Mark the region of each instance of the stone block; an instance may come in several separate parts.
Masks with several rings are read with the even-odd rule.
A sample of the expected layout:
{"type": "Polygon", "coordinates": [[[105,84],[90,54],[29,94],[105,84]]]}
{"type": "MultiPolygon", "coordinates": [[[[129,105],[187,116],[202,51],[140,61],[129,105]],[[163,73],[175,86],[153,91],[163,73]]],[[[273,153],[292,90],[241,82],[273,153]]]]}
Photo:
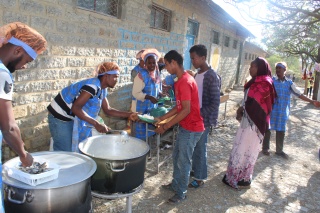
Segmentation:
{"type": "Polygon", "coordinates": [[[122,49],[115,49],[113,52],[113,57],[118,57],[116,58],[121,57],[125,57],[126,55],[126,50],[122,49]]]}
{"type": "Polygon", "coordinates": [[[121,48],[128,49],[135,49],[135,43],[131,42],[127,42],[121,41],[121,48]]]}
{"type": "Polygon", "coordinates": [[[83,67],[85,64],[85,60],[87,59],[83,58],[68,58],[67,63],[68,66],[71,67],[83,67]]]}
{"type": "Polygon", "coordinates": [[[67,38],[63,35],[57,33],[49,32],[45,34],[45,37],[48,43],[53,44],[59,44],[57,45],[66,44],[67,42],[67,38]]]}
{"type": "Polygon", "coordinates": [[[82,47],[78,47],[80,48],[77,48],[76,53],[76,55],[83,56],[95,56],[95,48],[82,47]]]}
{"type": "Polygon", "coordinates": [[[118,65],[121,66],[130,66],[131,64],[131,59],[121,58],[119,59],[118,60],[118,65]]]}
{"type": "Polygon", "coordinates": [[[52,82],[53,86],[52,85],[52,90],[56,90],[57,92],[56,91],[55,95],[59,93],[61,89],[62,89],[70,84],[69,81],[70,80],[64,80],[60,79],[60,80],[52,82]]]}
{"type": "Polygon", "coordinates": [[[28,16],[29,15],[20,13],[9,11],[5,11],[3,12],[3,16],[2,18],[4,23],[9,23],[18,21],[20,22],[27,23],[28,21],[28,16]]]}
{"type": "Polygon", "coordinates": [[[100,57],[112,57],[113,53],[113,49],[105,48],[97,48],[97,53],[96,55],[100,57]]]}
{"type": "Polygon", "coordinates": [[[134,58],[134,61],[135,60],[137,61],[133,64],[137,64],[135,63],[139,61],[135,59],[136,58],[136,54],[141,50],[127,50],[127,57],[132,58],[134,58]]]}
{"type": "Polygon", "coordinates": [[[97,58],[88,58],[87,57],[85,66],[92,67],[94,67],[101,63],[106,61],[110,61],[109,58],[104,57],[101,57],[97,58]]]}
{"type": "Polygon", "coordinates": [[[55,4],[55,6],[47,5],[46,7],[46,11],[47,13],[46,14],[51,17],[62,17],[64,14],[64,12],[62,8],[58,8],[55,4]]]}
{"type": "Polygon", "coordinates": [[[114,39],[113,40],[109,40],[108,43],[109,47],[114,48],[119,48],[119,41],[114,39]]]}
{"type": "Polygon", "coordinates": [[[0,0],[0,6],[3,8],[7,8],[5,7],[12,8],[13,8],[17,6],[17,1],[15,0],[2,0],[1,2],[0,0]]]}
{"type": "MultiPolygon", "coordinates": [[[[87,23],[89,20],[89,14],[91,13],[87,13],[87,12],[80,9],[75,9],[73,5],[72,7],[66,7],[65,16],[66,19],[71,22],[75,23],[79,23],[79,20],[82,23],[87,23]]],[[[95,26],[94,24],[93,26],[95,26]]]]}
{"type": "Polygon", "coordinates": [[[57,57],[51,56],[53,57],[43,57],[38,60],[40,64],[40,67],[43,68],[61,68],[66,67],[66,58],[62,57],[57,57]]]}
{"type": "Polygon", "coordinates": [[[39,17],[31,16],[31,27],[36,28],[44,29],[49,30],[55,29],[55,22],[54,20],[42,17],[39,17]]]}
{"type": "Polygon", "coordinates": [[[45,14],[45,6],[41,4],[41,2],[29,0],[20,0],[20,4],[19,7],[21,11],[28,11],[28,14],[45,14]]]}
{"type": "Polygon", "coordinates": [[[87,44],[87,36],[79,36],[69,35],[71,36],[66,36],[67,40],[67,43],[71,45],[80,46],[84,46],[82,45],[87,44]]]}
{"type": "Polygon", "coordinates": [[[14,99],[16,104],[19,105],[21,105],[33,103],[37,103],[41,102],[45,100],[45,97],[43,93],[30,93],[32,94],[28,94],[16,95],[15,99],[14,99]]]}
{"type": "Polygon", "coordinates": [[[57,25],[56,27],[57,31],[61,33],[76,34],[78,29],[76,25],[74,23],[61,20],[57,20],[57,25]]]}
{"type": "Polygon", "coordinates": [[[24,117],[28,115],[28,110],[26,105],[21,105],[23,106],[17,106],[13,107],[13,112],[16,119],[19,118],[24,117]]]}
{"type": "MultiPolygon", "coordinates": [[[[61,79],[75,79],[77,78],[77,74],[79,71],[79,69],[75,68],[66,68],[62,70],[61,71],[60,73],[61,79]]],[[[82,66],[84,66],[84,61],[83,64],[82,66]]]]}
{"type": "Polygon", "coordinates": [[[33,116],[43,112],[47,112],[47,104],[45,103],[39,103],[35,104],[32,104],[28,105],[28,114],[29,116],[33,116]]]}
{"type": "Polygon", "coordinates": [[[95,70],[95,67],[99,64],[97,64],[93,67],[91,67],[81,68],[78,73],[77,78],[77,79],[90,78],[95,76],[94,68],[95,70]]]}
{"type": "Polygon", "coordinates": [[[107,46],[107,38],[101,37],[93,37],[89,36],[91,37],[87,37],[85,44],[87,45],[94,46],[99,46],[97,47],[101,46],[99,47],[107,46]]]}
{"type": "Polygon", "coordinates": [[[76,54],[77,48],[74,46],[60,46],[52,45],[51,50],[51,54],[55,55],[64,56],[74,56],[76,54]]]}

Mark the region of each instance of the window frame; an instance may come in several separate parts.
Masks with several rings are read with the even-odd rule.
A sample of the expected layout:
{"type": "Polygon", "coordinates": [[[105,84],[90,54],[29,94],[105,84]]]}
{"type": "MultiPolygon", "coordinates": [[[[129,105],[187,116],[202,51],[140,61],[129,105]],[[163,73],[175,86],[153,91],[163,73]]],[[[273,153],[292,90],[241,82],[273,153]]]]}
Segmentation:
{"type": "MultiPolygon", "coordinates": [[[[121,16],[121,1],[123,0],[111,0],[113,1],[117,1],[117,6],[116,15],[114,15],[106,13],[99,11],[96,10],[96,8],[92,9],[81,6],[79,6],[79,1],[81,0],[77,0],[77,7],[81,9],[96,13],[103,15],[112,17],[116,18],[120,18],[121,16]]],[[[96,1],[107,1],[105,0],[94,0],[94,5],[96,5],[96,1]]]]}
{"type": "Polygon", "coordinates": [[[225,34],[224,41],[224,45],[225,47],[229,47],[230,45],[230,37],[226,35],[225,34]]]}
{"type": "MultiPolygon", "coordinates": [[[[153,3],[152,2],[151,8],[150,21],[150,28],[165,31],[170,32],[171,28],[172,11],[157,4],[153,3]],[[156,20],[156,16],[155,14],[153,19],[152,18],[152,10],[155,10],[157,13],[157,11],[161,13],[162,12],[167,19],[167,27],[166,29],[155,26],[156,20]],[[151,25],[152,22],[151,21],[153,20],[153,25],[151,25]]],[[[165,19],[165,17],[163,21],[162,19],[162,23],[165,19]]]]}
{"type": "Polygon", "coordinates": [[[220,32],[216,31],[217,30],[212,30],[213,34],[212,43],[219,45],[220,41],[220,32]],[[215,36],[216,35],[218,36],[215,36]]]}
{"type": "Polygon", "coordinates": [[[233,49],[237,49],[238,45],[238,40],[234,39],[233,42],[233,49]]]}

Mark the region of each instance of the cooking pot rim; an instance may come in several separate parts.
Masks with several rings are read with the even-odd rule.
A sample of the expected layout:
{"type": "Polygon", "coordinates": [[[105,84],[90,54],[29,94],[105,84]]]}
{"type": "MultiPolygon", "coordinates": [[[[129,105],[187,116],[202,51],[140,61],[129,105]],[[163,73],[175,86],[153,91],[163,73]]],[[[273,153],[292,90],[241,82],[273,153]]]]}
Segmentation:
{"type": "MultiPolygon", "coordinates": [[[[111,135],[99,135],[90,137],[86,139],[79,143],[78,147],[81,153],[82,153],[92,158],[96,159],[100,159],[114,161],[123,161],[135,159],[139,158],[148,154],[150,150],[150,148],[148,144],[140,139],[129,136],[129,138],[133,138],[135,140],[140,142],[141,141],[146,148],[146,150],[132,157],[120,156],[115,156],[97,157],[93,155],[95,154],[89,153],[83,150],[84,148],[84,144],[88,142],[90,140],[92,141],[97,138],[109,137],[113,135],[114,134],[109,134],[111,135]]],[[[126,142],[124,143],[130,143],[130,141],[126,142]]]]}

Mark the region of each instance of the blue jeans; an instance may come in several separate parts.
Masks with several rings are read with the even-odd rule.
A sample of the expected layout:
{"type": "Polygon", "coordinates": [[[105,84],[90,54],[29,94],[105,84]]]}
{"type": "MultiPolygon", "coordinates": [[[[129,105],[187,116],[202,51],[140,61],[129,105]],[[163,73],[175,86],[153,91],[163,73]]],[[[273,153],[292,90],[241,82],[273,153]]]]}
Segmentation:
{"type": "Polygon", "coordinates": [[[72,151],[72,134],[74,121],[63,121],[56,118],[51,114],[49,112],[48,116],[48,120],[50,132],[54,142],[53,145],[53,150],[56,151],[72,151]]]}
{"type": "Polygon", "coordinates": [[[208,126],[203,133],[199,141],[196,145],[194,151],[192,159],[192,169],[194,172],[194,179],[199,180],[203,180],[207,179],[207,146],[208,136],[210,129],[208,126]]]}
{"type": "Polygon", "coordinates": [[[192,132],[185,129],[179,126],[176,143],[174,147],[173,154],[173,174],[172,187],[176,192],[177,195],[182,198],[184,197],[187,191],[188,184],[191,167],[191,162],[194,149],[202,134],[202,132],[192,132]]]}

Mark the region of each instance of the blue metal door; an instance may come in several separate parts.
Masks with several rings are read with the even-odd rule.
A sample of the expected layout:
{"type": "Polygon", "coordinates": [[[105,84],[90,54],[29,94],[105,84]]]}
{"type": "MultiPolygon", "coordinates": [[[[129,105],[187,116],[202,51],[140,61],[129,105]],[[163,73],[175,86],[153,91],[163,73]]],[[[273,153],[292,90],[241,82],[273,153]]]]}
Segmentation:
{"type": "Polygon", "coordinates": [[[191,69],[191,62],[190,55],[189,51],[190,49],[194,44],[195,36],[193,35],[188,34],[186,35],[187,43],[186,48],[184,52],[184,69],[187,70],[191,69]]]}

